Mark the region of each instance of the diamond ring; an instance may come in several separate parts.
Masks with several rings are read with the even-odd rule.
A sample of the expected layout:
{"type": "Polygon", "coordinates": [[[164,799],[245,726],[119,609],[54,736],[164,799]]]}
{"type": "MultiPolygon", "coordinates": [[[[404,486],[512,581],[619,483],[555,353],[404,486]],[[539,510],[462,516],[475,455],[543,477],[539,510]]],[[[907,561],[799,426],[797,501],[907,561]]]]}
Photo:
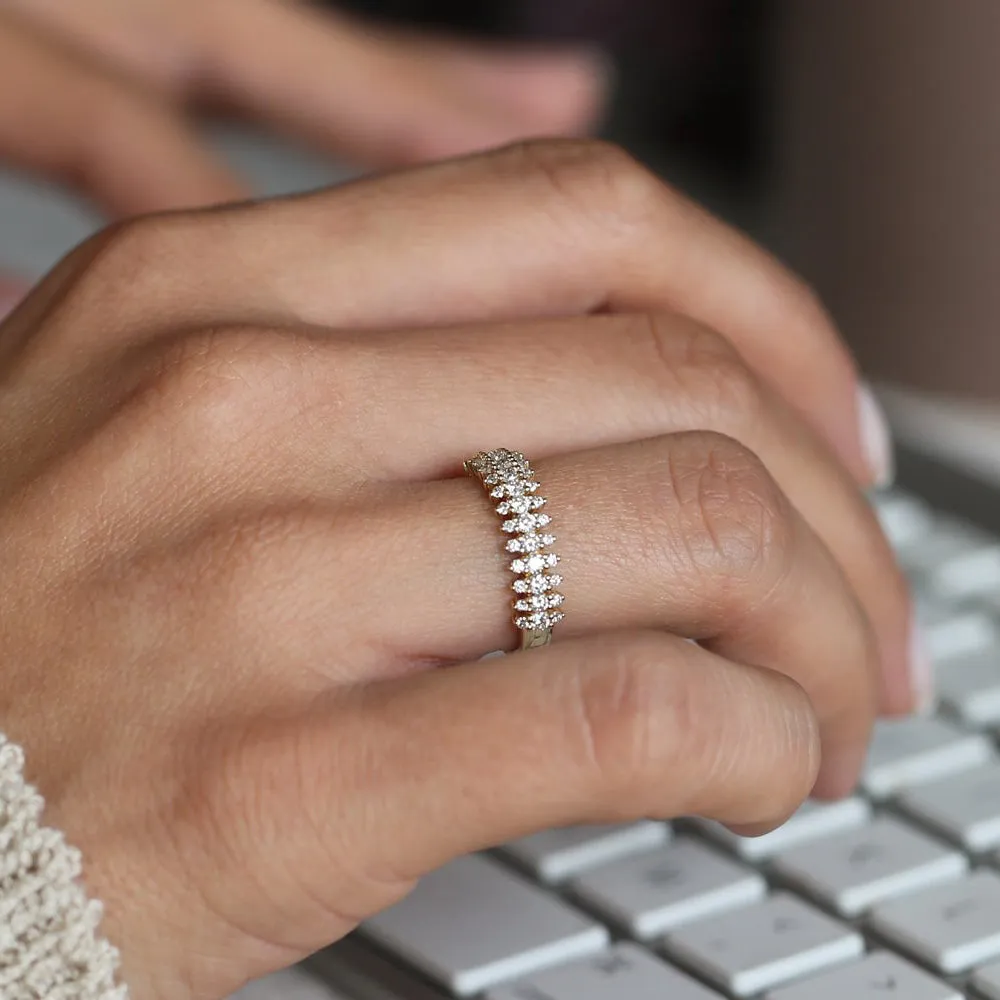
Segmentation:
{"type": "Polygon", "coordinates": [[[560,609],[565,597],[555,589],[562,583],[562,576],[552,572],[560,560],[555,553],[547,550],[556,540],[554,535],[543,530],[551,523],[550,515],[541,511],[547,500],[536,492],[540,487],[524,454],[504,448],[480,453],[464,463],[466,473],[478,480],[496,504],[495,510],[502,519],[502,531],[509,536],[504,548],[514,556],[509,566],[513,574],[513,623],[521,631],[521,649],[549,644],[552,627],[565,617],[560,609]]]}

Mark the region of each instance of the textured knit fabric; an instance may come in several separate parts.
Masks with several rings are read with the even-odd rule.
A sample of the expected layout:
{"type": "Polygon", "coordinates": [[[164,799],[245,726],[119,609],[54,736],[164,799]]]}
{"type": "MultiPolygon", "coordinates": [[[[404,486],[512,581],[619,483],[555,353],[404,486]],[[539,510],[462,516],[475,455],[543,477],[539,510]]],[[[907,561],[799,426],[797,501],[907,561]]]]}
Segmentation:
{"type": "Polygon", "coordinates": [[[24,753],[0,733],[0,999],[5,1000],[127,1000],[126,988],[116,984],[117,952],[99,933],[101,904],[88,900],[80,882],[81,860],[79,852],[67,845],[61,833],[41,826],[43,800],[33,787],[25,783],[23,775],[24,753]]]}

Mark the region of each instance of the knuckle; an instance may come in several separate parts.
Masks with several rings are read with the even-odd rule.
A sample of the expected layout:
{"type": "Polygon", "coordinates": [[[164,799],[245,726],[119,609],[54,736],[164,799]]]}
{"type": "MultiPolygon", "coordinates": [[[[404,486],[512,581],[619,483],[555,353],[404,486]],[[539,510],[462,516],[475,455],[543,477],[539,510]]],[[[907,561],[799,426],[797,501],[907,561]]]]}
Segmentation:
{"type": "Polygon", "coordinates": [[[640,815],[669,817],[681,813],[774,826],[791,814],[811,792],[819,767],[819,729],[808,697],[796,683],[781,675],[762,676],[737,664],[724,664],[706,672],[703,664],[679,654],[674,641],[648,632],[609,642],[598,666],[577,670],[571,698],[566,698],[572,722],[571,755],[585,770],[585,788],[602,807],[599,821],[628,820],[640,815]]]}
{"type": "Polygon", "coordinates": [[[260,422],[263,415],[278,410],[291,418],[302,404],[300,393],[306,382],[308,346],[280,332],[254,328],[233,327],[202,330],[175,341],[157,354],[138,396],[169,415],[175,426],[187,436],[206,437],[216,446],[222,441],[239,439],[260,422]]]}
{"type": "MultiPolygon", "coordinates": [[[[781,691],[771,701],[774,717],[765,727],[761,725],[760,716],[745,719],[743,736],[736,742],[741,752],[766,739],[768,744],[758,752],[759,781],[749,783],[757,790],[748,800],[746,808],[753,821],[772,827],[780,825],[798,808],[811,792],[820,769],[820,738],[818,720],[807,695],[796,682],[779,673],[771,678],[775,687],[781,691]],[[779,710],[773,708],[778,705],[784,706],[779,710]]],[[[745,793],[746,783],[741,783],[740,788],[745,793]]]]}
{"type": "Polygon", "coordinates": [[[72,345],[115,342],[130,336],[134,325],[133,311],[124,302],[152,304],[163,301],[164,276],[170,273],[175,263],[185,259],[190,249],[188,220],[179,213],[173,215],[139,216],[111,224],[90,238],[74,252],[74,270],[52,311],[50,326],[54,339],[72,341],[72,345]]]}
{"type": "Polygon", "coordinates": [[[712,432],[695,432],[672,437],[665,462],[658,463],[652,473],[659,478],[653,490],[661,516],[670,520],[671,531],[658,533],[661,540],[668,536],[674,545],[669,555],[677,556],[676,546],[683,546],[681,555],[697,576],[713,578],[716,598],[726,598],[725,586],[720,593],[718,583],[731,584],[730,592],[742,603],[749,585],[771,589],[786,572],[793,545],[795,525],[792,507],[757,455],[730,437],[712,432]]]}
{"type": "Polygon", "coordinates": [[[159,268],[187,248],[187,244],[178,245],[177,237],[185,227],[182,215],[150,215],[136,217],[112,224],[91,240],[92,252],[84,270],[92,279],[99,278],[115,282],[118,287],[131,287],[131,281],[140,277],[154,265],[159,268]]]}
{"type": "Polygon", "coordinates": [[[717,819],[772,828],[788,818],[808,796],[816,780],[820,762],[819,726],[807,695],[792,679],[776,673],[764,674],[732,663],[705,681],[703,675],[697,678],[698,709],[681,734],[689,788],[685,789],[685,801],[695,814],[717,819]]]}
{"type": "Polygon", "coordinates": [[[666,389],[672,397],[679,392],[696,410],[697,419],[719,429],[738,429],[744,434],[764,416],[765,400],[761,383],[732,344],[716,331],[692,319],[674,314],[650,312],[633,316],[627,320],[640,340],[645,342],[645,356],[649,363],[642,366],[659,391],[666,389]]]}
{"type": "Polygon", "coordinates": [[[584,212],[585,217],[598,220],[610,230],[629,229],[646,221],[651,201],[662,196],[663,186],[659,180],[621,147],[601,140],[533,140],[514,146],[515,163],[539,176],[560,200],[565,201],[574,213],[584,212]]]}
{"type": "Polygon", "coordinates": [[[682,716],[686,712],[683,687],[672,684],[668,673],[662,669],[662,654],[657,656],[658,645],[652,638],[619,643],[610,648],[600,667],[592,669],[582,668],[575,674],[571,713],[577,747],[575,759],[583,761],[600,793],[601,801],[611,809],[613,818],[624,818],[639,814],[648,799],[650,786],[655,784],[662,771],[655,722],[667,697],[674,699],[674,710],[682,716]]]}
{"type": "Polygon", "coordinates": [[[736,350],[725,337],[708,328],[695,323],[685,325],[685,334],[682,346],[683,354],[675,377],[686,384],[687,394],[701,409],[701,417],[722,428],[739,428],[744,435],[762,419],[765,406],[764,395],[760,381],[736,350]]]}

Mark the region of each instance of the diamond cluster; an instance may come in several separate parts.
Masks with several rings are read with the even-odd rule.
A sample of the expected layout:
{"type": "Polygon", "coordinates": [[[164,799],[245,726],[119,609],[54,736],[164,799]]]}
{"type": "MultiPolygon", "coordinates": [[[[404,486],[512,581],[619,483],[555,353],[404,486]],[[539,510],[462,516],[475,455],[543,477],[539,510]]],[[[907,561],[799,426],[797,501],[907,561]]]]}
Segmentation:
{"type": "Polygon", "coordinates": [[[512,585],[515,596],[513,603],[515,625],[521,630],[547,630],[562,620],[565,614],[558,609],[564,604],[564,596],[555,589],[563,582],[560,575],[549,571],[555,568],[559,560],[555,553],[544,551],[556,541],[555,536],[545,530],[552,518],[541,510],[547,501],[536,493],[540,487],[523,453],[500,449],[477,455],[466,464],[467,469],[481,480],[492,498],[498,501],[495,511],[503,518],[502,529],[509,537],[505,545],[506,551],[514,555],[509,567],[516,577],[512,585]]]}

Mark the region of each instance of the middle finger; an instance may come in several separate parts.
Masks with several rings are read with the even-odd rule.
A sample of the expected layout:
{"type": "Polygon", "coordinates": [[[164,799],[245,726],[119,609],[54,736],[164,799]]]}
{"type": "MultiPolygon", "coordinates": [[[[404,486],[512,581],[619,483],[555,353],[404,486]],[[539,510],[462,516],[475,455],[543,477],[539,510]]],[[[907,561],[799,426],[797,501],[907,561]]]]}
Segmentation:
{"type": "Polygon", "coordinates": [[[882,706],[889,714],[911,710],[915,701],[910,601],[907,587],[869,504],[823,443],[756,377],[723,338],[687,318],[670,314],[642,314],[559,320],[486,328],[370,335],[340,340],[337,365],[351,374],[337,382],[361,386],[368,401],[393,400],[392,409],[357,400],[354,406],[361,415],[350,449],[370,479],[431,478],[455,472],[457,459],[503,443],[533,457],[689,430],[709,430],[735,438],[759,455],[782,489],[835,556],[876,629],[882,660],[882,706]]]}

